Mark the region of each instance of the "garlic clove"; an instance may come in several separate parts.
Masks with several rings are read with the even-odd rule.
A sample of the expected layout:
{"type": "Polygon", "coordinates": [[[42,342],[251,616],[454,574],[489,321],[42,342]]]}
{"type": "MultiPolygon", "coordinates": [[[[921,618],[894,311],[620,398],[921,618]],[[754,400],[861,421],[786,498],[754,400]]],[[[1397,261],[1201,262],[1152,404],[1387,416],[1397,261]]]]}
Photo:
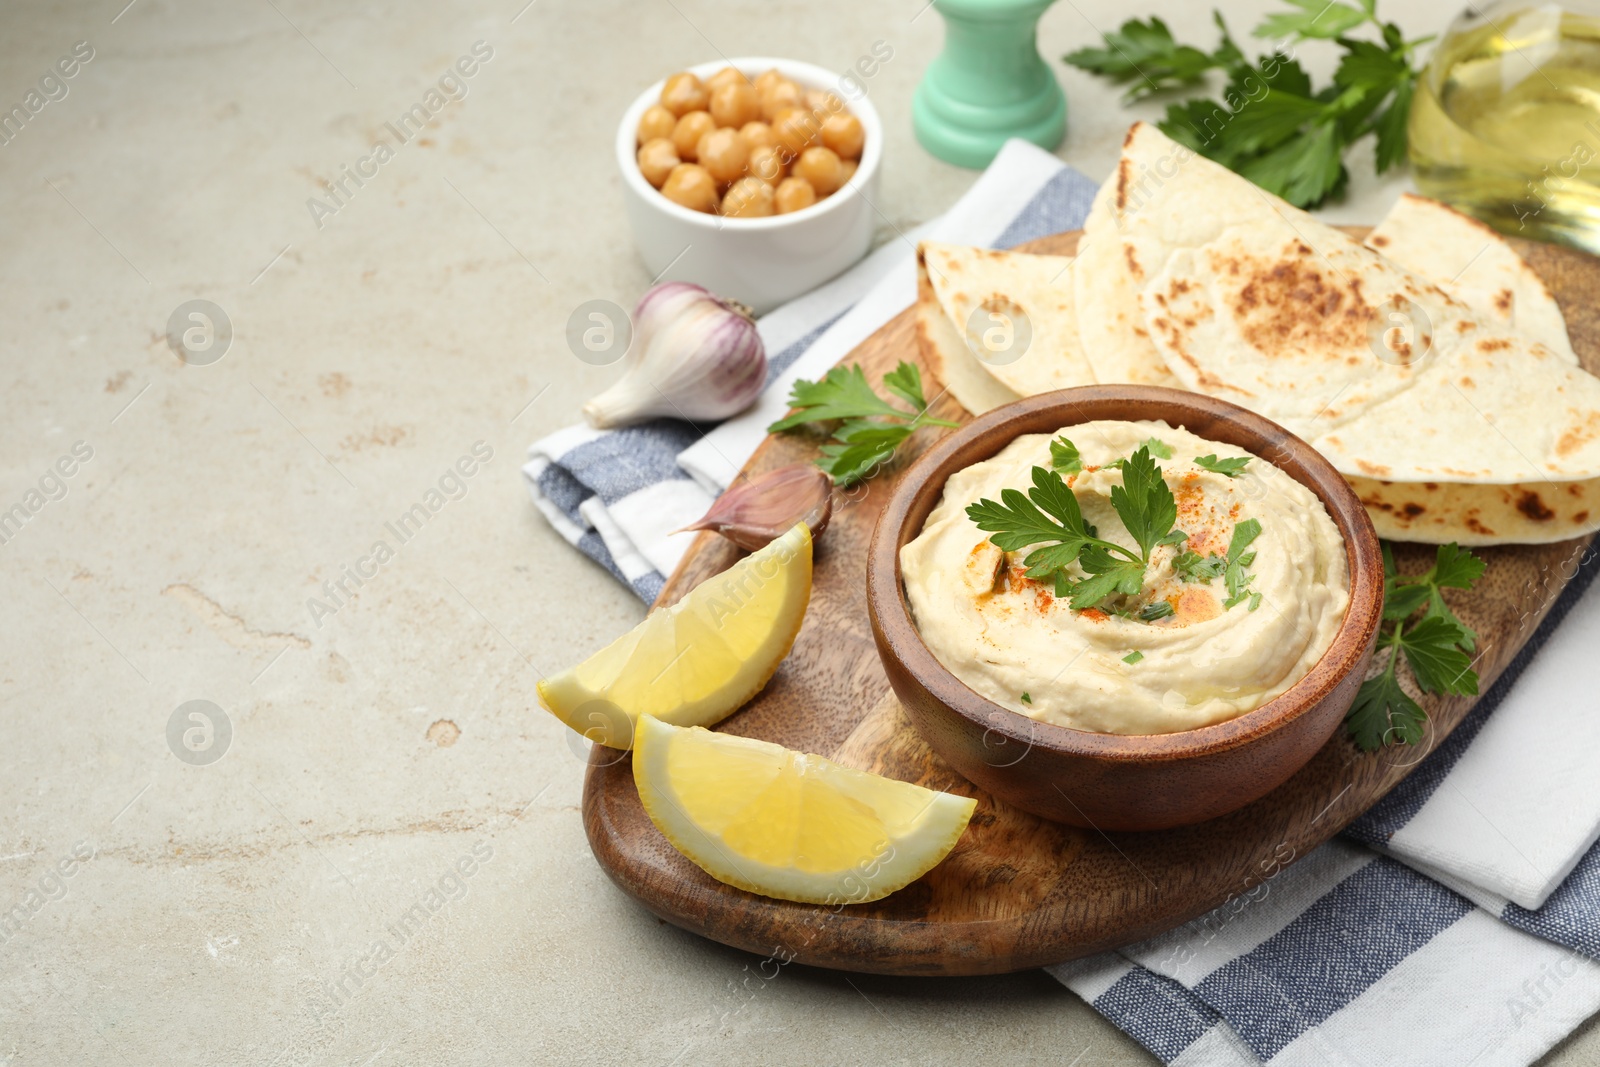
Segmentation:
{"type": "Polygon", "coordinates": [[[809,527],[813,538],[820,536],[827,526],[832,510],[832,480],[811,463],[796,463],[735,484],[722,494],[703,517],[682,530],[714,530],[741,548],[751,551],[761,548],[803,520],[809,527]]]}
{"type": "Polygon", "coordinates": [[[636,306],[634,342],[628,354],[623,378],[583,407],[584,418],[597,428],[610,428],[634,424],[659,415],[695,421],[720,420],[745,409],[758,397],[766,380],[767,362],[764,346],[748,308],[719,298],[703,288],[688,283],[667,282],[648,291],[636,306]]]}

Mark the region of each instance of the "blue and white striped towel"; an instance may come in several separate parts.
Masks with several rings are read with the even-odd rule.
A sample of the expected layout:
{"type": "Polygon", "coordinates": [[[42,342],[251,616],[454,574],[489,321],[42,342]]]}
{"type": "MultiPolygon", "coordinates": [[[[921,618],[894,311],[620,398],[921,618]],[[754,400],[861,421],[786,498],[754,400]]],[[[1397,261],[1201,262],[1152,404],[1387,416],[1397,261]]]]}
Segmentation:
{"type": "MultiPolygon", "coordinates": [[[[1587,650],[1600,646],[1600,591],[1588,592],[1599,563],[1586,558],[1549,620],[1469,717],[1407,780],[1338,840],[1277,871],[1222,908],[1160,938],[1053,969],[1052,973],[1165,1062],[1186,1065],[1523,1065],[1531,1062],[1600,1006],[1600,776],[1600,699],[1584,681],[1587,650]]],[[[1033,146],[1013,141],[950,213],[886,244],[845,275],[761,319],[760,328],[773,362],[766,392],[752,411],[714,427],[665,420],[621,431],[563,430],[532,445],[524,473],[536,505],[568,540],[651,601],[692,538],[669,533],[700,516],[762,440],[766,425],[783,414],[792,380],[818,377],[915,298],[913,246],[921,238],[1002,247],[1082,225],[1095,184],[1033,146]]]]}

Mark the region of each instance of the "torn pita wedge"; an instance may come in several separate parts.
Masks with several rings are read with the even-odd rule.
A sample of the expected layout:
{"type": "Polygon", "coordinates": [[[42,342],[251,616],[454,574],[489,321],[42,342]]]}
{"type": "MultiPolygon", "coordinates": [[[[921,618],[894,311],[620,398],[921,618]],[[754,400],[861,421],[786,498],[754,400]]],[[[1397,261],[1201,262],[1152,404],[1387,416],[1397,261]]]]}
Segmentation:
{"type": "Polygon", "coordinates": [[[1600,380],[1571,365],[1555,351],[1478,313],[1460,298],[1140,124],[1129,133],[1110,203],[1134,275],[1149,337],[1184,386],[1252,408],[1306,438],[1349,478],[1367,480],[1373,520],[1385,537],[1482,542],[1559,540],[1600,529],[1600,513],[1576,502],[1594,496],[1600,473],[1600,380]]]}
{"type": "MultiPolygon", "coordinates": [[[[936,297],[924,259],[923,250],[918,248],[918,295],[915,307],[915,320],[919,346],[936,383],[972,414],[979,415],[1021,397],[991,376],[968,347],[936,297]]],[[[937,389],[928,391],[929,396],[936,394],[937,389]]]]}
{"type": "Polygon", "coordinates": [[[1094,375],[1080,348],[1070,272],[1072,257],[1006,252],[924,241],[919,249],[919,267],[953,331],[963,338],[972,361],[1015,397],[1094,383],[1094,375]]]}
{"type": "Polygon", "coordinates": [[[1149,339],[1138,300],[1138,287],[1123,249],[1111,204],[1117,186],[1114,180],[1101,186],[1085,222],[1072,275],[1081,346],[1099,382],[1179,387],[1179,381],[1171,374],[1161,353],[1149,339]]]}
{"type": "Polygon", "coordinates": [[[1437,201],[1405,193],[1363,243],[1405,268],[1428,278],[1480,315],[1541,342],[1564,361],[1575,365],[1579,362],[1571,346],[1563,315],[1548,287],[1503,237],[1488,226],[1437,201]]]}

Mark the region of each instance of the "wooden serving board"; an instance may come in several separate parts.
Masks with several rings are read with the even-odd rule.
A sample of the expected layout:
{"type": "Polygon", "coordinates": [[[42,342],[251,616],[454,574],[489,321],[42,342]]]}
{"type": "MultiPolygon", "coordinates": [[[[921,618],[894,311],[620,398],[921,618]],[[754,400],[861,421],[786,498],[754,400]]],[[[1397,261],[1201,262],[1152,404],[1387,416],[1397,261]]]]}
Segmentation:
{"type": "MultiPolygon", "coordinates": [[[[875,521],[908,460],[944,431],[926,429],[904,447],[895,467],[836,497],[832,523],[818,542],[810,608],[792,652],[764,691],[717,728],[832,758],[845,764],[978,799],[969,829],[949,857],[921,880],[878,902],[835,907],[799,904],[750,894],[716,882],[674,849],[650,822],[637,797],[628,756],[596,746],[584,789],[584,818],[593,853],[614,881],[658,916],[707,938],[763,955],[837,969],[901,975],[968,975],[1006,972],[1056,963],[1157,935],[1243,894],[1336,834],[1398,783],[1467,716],[1474,698],[1426,698],[1432,727],[1423,745],[1367,754],[1339,732],[1306,767],[1273,793],[1244,809],[1200,825],[1159,832],[1106,834],[1051,823],[994,800],[947,768],[912,729],[887,684],[870,631],[865,600],[865,555],[875,521]]],[[[1481,692],[1487,690],[1536,628],[1574,571],[1590,537],[1543,546],[1511,546],[1479,550],[1489,567],[1475,589],[1451,602],[1479,635],[1481,692]]],[[[1588,371],[1600,371],[1600,260],[1555,246],[1516,241],[1517,249],[1550,286],[1566,315],[1572,341],[1588,371]]],[[[921,362],[911,310],[884,326],[850,355],[874,383],[901,359],[921,362]]],[[[708,532],[697,539],[657,600],[667,605],[738,558],[738,551],[708,532]]],[[[751,475],[815,456],[818,438],[795,434],[767,438],[744,469],[751,475]]],[[[1419,573],[1431,565],[1432,546],[1397,546],[1402,573],[1419,573]]],[[[1079,235],[1071,232],[1032,242],[1025,251],[1071,255],[1079,235]]],[[[934,415],[966,421],[966,413],[947,397],[934,404],[934,415]]]]}

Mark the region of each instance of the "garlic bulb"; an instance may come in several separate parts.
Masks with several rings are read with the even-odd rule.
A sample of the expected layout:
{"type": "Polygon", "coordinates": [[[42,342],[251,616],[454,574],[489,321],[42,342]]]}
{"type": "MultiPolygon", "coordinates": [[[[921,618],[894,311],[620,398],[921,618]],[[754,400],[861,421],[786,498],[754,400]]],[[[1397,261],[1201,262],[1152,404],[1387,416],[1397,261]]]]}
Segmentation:
{"type": "Polygon", "coordinates": [[[683,530],[713,529],[741,548],[754,551],[785,533],[798,522],[806,521],[814,538],[824,532],[831,514],[833,483],[829,477],[813,464],[796,463],[734,485],[715,501],[705,516],[683,530]]]}
{"type": "Polygon", "coordinates": [[[748,308],[719,298],[700,286],[682,282],[667,282],[653,288],[642,297],[634,312],[634,341],[628,353],[623,379],[584,406],[584,418],[597,429],[627,426],[659,415],[701,421],[727,418],[752,404],[764,385],[767,368],[765,349],[748,308]]]}

